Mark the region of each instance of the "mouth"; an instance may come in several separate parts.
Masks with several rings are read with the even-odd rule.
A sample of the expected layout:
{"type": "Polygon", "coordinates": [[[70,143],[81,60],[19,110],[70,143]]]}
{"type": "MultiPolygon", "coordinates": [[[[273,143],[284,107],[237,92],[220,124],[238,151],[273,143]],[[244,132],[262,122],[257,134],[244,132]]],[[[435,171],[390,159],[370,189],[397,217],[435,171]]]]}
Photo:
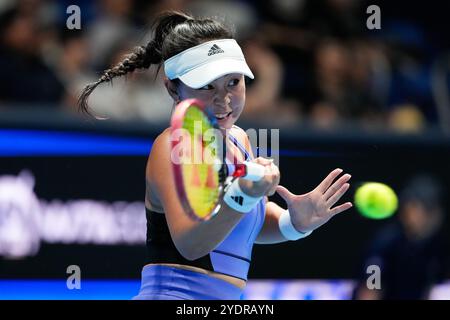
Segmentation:
{"type": "Polygon", "coordinates": [[[222,121],[228,119],[231,115],[234,112],[232,111],[231,111],[227,113],[215,113],[215,117],[218,121],[222,121]]]}

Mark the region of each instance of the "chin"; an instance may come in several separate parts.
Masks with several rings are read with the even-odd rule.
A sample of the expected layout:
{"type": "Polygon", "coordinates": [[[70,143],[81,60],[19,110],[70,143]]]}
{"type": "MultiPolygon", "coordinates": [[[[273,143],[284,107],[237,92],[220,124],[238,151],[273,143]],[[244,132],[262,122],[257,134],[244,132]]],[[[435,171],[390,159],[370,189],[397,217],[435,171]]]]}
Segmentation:
{"type": "Polygon", "coordinates": [[[236,122],[235,120],[237,119],[228,119],[228,121],[222,122],[218,121],[218,124],[220,128],[225,129],[231,129],[235,123],[236,122]]]}
{"type": "Polygon", "coordinates": [[[233,124],[227,124],[223,125],[219,124],[219,128],[224,130],[228,130],[232,128],[233,124]]]}

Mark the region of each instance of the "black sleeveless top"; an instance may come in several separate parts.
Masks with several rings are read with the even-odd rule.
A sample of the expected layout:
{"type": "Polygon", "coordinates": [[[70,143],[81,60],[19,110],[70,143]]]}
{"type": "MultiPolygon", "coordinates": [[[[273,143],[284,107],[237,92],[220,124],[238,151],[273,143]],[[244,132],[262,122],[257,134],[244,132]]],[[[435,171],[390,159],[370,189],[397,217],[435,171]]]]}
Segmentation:
{"type": "Polygon", "coordinates": [[[172,240],[166,219],[165,214],[152,211],[146,208],[147,228],[147,238],[146,242],[148,255],[148,263],[170,263],[188,265],[198,267],[209,270],[214,270],[210,260],[209,255],[200,258],[195,260],[187,260],[180,254],[172,240]]]}

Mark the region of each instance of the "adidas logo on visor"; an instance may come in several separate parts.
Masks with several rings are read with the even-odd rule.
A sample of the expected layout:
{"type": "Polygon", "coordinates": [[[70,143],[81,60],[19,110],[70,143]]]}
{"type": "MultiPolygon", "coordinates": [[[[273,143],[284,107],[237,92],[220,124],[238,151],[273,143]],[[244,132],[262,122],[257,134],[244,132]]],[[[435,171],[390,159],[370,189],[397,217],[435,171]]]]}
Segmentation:
{"type": "Polygon", "coordinates": [[[220,53],[224,53],[224,49],[223,51],[218,45],[214,44],[210,49],[208,53],[208,57],[209,56],[220,53]]]}

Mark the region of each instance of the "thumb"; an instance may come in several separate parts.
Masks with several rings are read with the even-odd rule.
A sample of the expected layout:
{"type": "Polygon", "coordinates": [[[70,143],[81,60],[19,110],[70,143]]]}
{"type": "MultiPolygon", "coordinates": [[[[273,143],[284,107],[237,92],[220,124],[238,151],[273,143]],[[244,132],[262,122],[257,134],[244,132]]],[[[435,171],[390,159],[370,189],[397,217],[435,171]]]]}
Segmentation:
{"type": "Polygon", "coordinates": [[[280,185],[279,184],[276,188],[276,192],[283,198],[288,205],[289,205],[293,197],[295,197],[295,195],[291,193],[288,189],[280,185]]]}

